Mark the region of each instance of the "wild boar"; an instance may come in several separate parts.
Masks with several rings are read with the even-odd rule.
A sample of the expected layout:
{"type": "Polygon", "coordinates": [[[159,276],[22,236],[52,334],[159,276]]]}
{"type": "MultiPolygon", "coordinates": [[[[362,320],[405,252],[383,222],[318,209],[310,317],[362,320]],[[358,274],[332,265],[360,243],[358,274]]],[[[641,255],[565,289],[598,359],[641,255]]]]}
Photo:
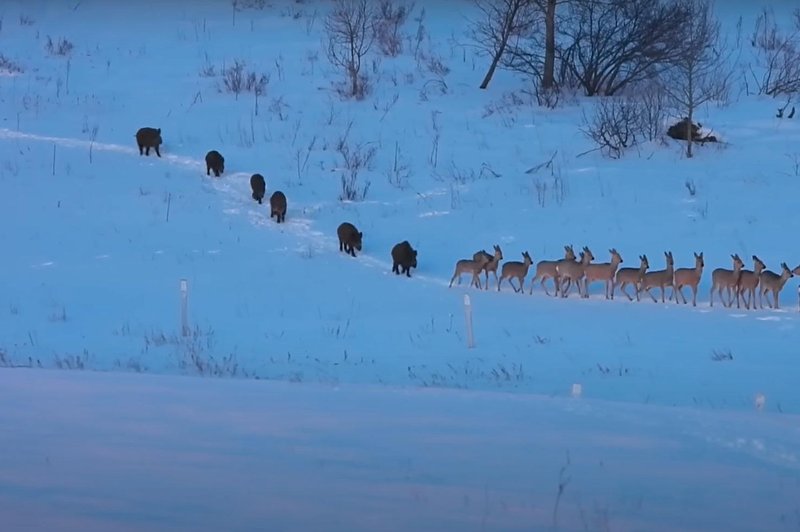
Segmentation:
{"type": "Polygon", "coordinates": [[[354,250],[362,251],[362,245],[363,233],[358,231],[354,225],[348,222],[344,222],[338,226],[337,231],[339,242],[339,249],[355,257],[356,255],[354,250]]]}
{"type": "Polygon", "coordinates": [[[159,147],[162,143],[161,130],[160,128],[143,127],[138,130],[135,136],[136,138],[138,147],[141,155],[149,156],[150,147],[154,149],[157,156],[161,158],[159,147]]]}
{"type": "Polygon", "coordinates": [[[285,194],[280,191],[276,191],[270,196],[271,218],[275,216],[277,220],[277,223],[285,222],[285,216],[287,208],[287,202],[285,194]]]}
{"type": "Polygon", "coordinates": [[[392,248],[391,253],[393,264],[392,271],[397,274],[405,273],[407,277],[410,277],[410,268],[417,268],[417,251],[413,249],[408,241],[404,241],[397,244],[392,248]]]}
{"type": "Polygon", "coordinates": [[[260,174],[256,173],[251,176],[250,180],[250,184],[252,191],[252,198],[257,201],[261,205],[266,191],[266,185],[264,177],[260,174]]]}
{"type": "Polygon", "coordinates": [[[205,161],[207,166],[207,176],[213,170],[215,177],[219,177],[224,171],[224,158],[217,150],[212,150],[207,153],[205,157],[205,161]]]}

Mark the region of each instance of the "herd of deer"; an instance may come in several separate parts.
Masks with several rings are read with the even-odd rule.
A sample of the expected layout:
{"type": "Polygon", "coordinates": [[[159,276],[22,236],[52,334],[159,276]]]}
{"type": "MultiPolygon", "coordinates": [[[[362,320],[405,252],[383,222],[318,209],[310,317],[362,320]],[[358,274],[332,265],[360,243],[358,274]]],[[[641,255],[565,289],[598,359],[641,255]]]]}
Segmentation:
{"type": "MultiPolygon", "coordinates": [[[[534,284],[538,279],[542,287],[548,295],[567,297],[573,282],[580,297],[588,298],[590,283],[605,282],[605,299],[614,299],[617,287],[632,301],[634,297],[625,289],[629,284],[635,289],[635,299],[640,302],[640,294],[645,291],[655,302],[659,302],[651,290],[658,288],[663,304],[668,286],[673,290],[668,299],[688,303],[682,288],[687,287],[692,290],[692,305],[696,307],[698,290],[704,267],[703,253],[694,253],[695,267],[674,269],[672,252],[665,252],[666,268],[662,270],[649,271],[649,263],[646,255],[639,255],[640,263],[639,268],[618,268],[624,260],[614,247],[609,250],[611,257],[608,263],[592,263],[595,257],[586,245],[577,258],[572,246],[566,245],[564,258],[557,260],[543,260],[537,263],[529,293],[533,294],[534,284]],[[553,280],[555,294],[550,294],[545,283],[548,278],[553,280]]],[[[712,273],[712,282],[709,305],[713,306],[715,289],[724,306],[731,307],[735,298],[737,309],[743,303],[746,309],[763,307],[763,297],[771,308],[779,308],[779,294],[789,278],[800,274],[800,265],[791,270],[784,261],[781,265],[782,270],[780,274],[767,270],[765,264],[753,254],[753,270],[744,270],[744,263],[738,254],[733,254],[733,269],[717,268],[712,273]],[[728,301],[722,296],[725,289],[728,301]]],[[[524,281],[533,262],[527,251],[522,253],[523,261],[509,261],[502,264],[499,277],[497,271],[503,256],[501,248],[495,244],[493,255],[483,250],[474,253],[473,258],[458,260],[449,287],[457,280],[460,285],[462,273],[472,275],[471,285],[481,289],[480,273],[485,273],[485,289],[489,288],[489,274],[493,272],[499,292],[502,283],[506,278],[515,292],[524,293],[524,281]],[[513,279],[518,281],[519,288],[514,286],[513,279]]]]}

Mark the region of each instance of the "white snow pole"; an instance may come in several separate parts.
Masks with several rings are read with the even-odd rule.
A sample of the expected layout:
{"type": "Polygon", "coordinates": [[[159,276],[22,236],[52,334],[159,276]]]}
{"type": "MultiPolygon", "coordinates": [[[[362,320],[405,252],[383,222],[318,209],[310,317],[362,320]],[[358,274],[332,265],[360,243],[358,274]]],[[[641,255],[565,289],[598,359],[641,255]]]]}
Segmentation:
{"type": "Polygon", "coordinates": [[[755,406],[757,410],[762,411],[765,405],[765,401],[766,401],[765,397],[763,393],[757,393],[755,397],[755,406]]]}
{"type": "Polygon", "coordinates": [[[468,294],[464,294],[464,304],[466,325],[467,345],[468,348],[473,348],[474,346],[473,326],[472,317],[472,308],[470,298],[468,294]]]}
{"type": "Polygon", "coordinates": [[[182,336],[189,336],[190,333],[188,321],[188,283],[187,279],[181,279],[180,282],[181,308],[181,326],[182,336]]]}

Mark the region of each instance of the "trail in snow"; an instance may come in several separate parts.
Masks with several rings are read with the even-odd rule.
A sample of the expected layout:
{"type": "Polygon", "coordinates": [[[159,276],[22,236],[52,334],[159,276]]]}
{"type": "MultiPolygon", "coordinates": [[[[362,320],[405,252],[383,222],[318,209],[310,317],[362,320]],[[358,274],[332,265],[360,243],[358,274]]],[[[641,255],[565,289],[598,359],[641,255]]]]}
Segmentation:
{"type": "MultiPolygon", "coordinates": [[[[249,199],[249,179],[252,174],[244,172],[225,174],[224,180],[216,178],[210,181],[214,189],[223,194],[226,203],[225,214],[241,215],[244,208],[250,223],[257,226],[286,231],[313,246],[313,251],[322,251],[338,253],[338,240],[321,231],[314,229],[313,220],[306,218],[291,218],[280,226],[272,222],[265,208],[254,209],[248,202],[242,201],[243,197],[249,199]]],[[[47,142],[66,148],[80,148],[119,153],[139,157],[138,147],[132,147],[116,144],[61,137],[34,134],[0,128],[0,139],[11,139],[47,142]]],[[[159,159],[169,164],[199,171],[205,171],[206,167],[205,162],[191,157],[165,153],[159,159]]],[[[391,272],[391,263],[367,254],[361,253],[357,262],[362,265],[391,272]]],[[[449,279],[417,274],[413,277],[419,281],[445,287],[449,287],[449,279]]],[[[795,314],[791,314],[785,308],[760,310],[783,315],[779,318],[775,316],[758,317],[763,320],[779,320],[796,319],[795,314]]],[[[720,310],[732,312],[731,317],[746,317],[750,312],[743,309],[728,309],[724,308],[720,310]]],[[[714,310],[705,302],[698,302],[696,310],[707,312],[714,310]]],[[[37,268],[54,266],[53,261],[31,266],[37,268]]],[[[629,304],[620,298],[606,303],[629,304]]],[[[301,254],[310,250],[301,246],[295,250],[301,254]]],[[[506,290],[507,295],[514,294],[506,290]]]]}

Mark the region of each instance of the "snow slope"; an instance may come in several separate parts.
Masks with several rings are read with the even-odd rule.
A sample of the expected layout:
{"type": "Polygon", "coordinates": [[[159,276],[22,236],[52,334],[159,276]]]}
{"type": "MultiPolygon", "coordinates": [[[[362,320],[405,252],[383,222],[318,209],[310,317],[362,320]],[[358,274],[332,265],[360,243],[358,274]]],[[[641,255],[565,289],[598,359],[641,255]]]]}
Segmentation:
{"type": "Polygon", "coordinates": [[[513,394],[348,385],[337,386],[136,375],[21,370],[0,372],[0,385],[9,399],[0,411],[0,426],[16,428],[0,440],[0,508],[5,530],[74,530],[106,532],[128,530],[322,530],[332,531],[549,530],[796,530],[800,523],[798,460],[800,432],[796,415],[749,412],[725,412],[513,394]]]}
{"type": "MultiPolygon", "coordinates": [[[[786,472],[758,461],[742,466],[740,452],[715,443],[709,453],[704,436],[738,442],[725,423],[741,425],[744,441],[790,449],[793,436],[772,428],[761,438],[758,419],[783,426],[800,412],[795,374],[800,321],[797,279],[787,282],[778,311],[709,307],[710,271],[730,264],[730,255],[758,256],[773,270],[800,262],[791,240],[799,228],[795,199],[800,191],[800,121],[774,118],[782,102],[734,90],[730,106],[705,106],[696,117],[724,142],[699,148],[692,161],[672,142],[647,144],[616,161],[601,157],[579,131],[581,119],[595,101],[569,97],[554,111],[535,106],[518,76],[500,71],[487,92],[476,89],[488,63],[462,37],[471,3],[420,2],[405,29],[409,37],[399,58],[369,56],[366,66],[374,87],[364,102],[342,101],[332,87],[339,75],[329,67],[321,43],[327,3],[274,1],[263,9],[232,11],[230,2],[25,2],[10,0],[0,5],[0,51],[23,70],[0,75],[0,210],[4,217],[0,287],[0,367],[99,370],[108,374],[52,378],[98,379],[96,386],[113,388],[142,373],[234,378],[231,383],[192,378],[191,394],[205,394],[209,385],[275,395],[287,382],[341,386],[370,404],[384,393],[472,419],[479,431],[516,400],[533,406],[532,425],[550,427],[558,464],[564,452],[561,439],[588,420],[626,413],[603,430],[619,429],[694,453],[691,470],[718,458],[747,478],[780,480],[786,472]],[[706,265],[697,306],[605,299],[599,283],[588,300],[549,298],[537,286],[532,295],[467,287],[448,287],[456,260],[500,244],[506,260],[560,258],[565,244],[590,247],[600,262],[614,246],[631,267],[646,253],[653,269],[663,268],[663,252],[672,250],[678,267],[693,266],[693,252],[704,251],[706,265]],[[220,71],[238,60],[270,80],[264,96],[226,93],[220,71]],[[267,194],[282,189],[290,202],[285,225],[250,198],[249,176],[257,171],[267,177],[267,194]],[[341,201],[344,145],[350,154],[374,152],[374,159],[356,176],[364,201],[341,201]],[[390,247],[407,238],[419,252],[419,266],[409,278],[391,274],[390,247]],[[364,250],[356,259],[339,252],[335,227],[348,220],[364,232],[364,250]],[[161,127],[164,139],[161,158],[139,156],[133,134],[142,126],[161,127]],[[565,417],[573,384],[580,384],[590,412],[548,424],[548,405],[565,417]],[[702,436],[674,436],[671,428],[687,416],[720,429],[702,436]],[[219,179],[205,176],[204,154],[213,148],[226,156],[226,173],[219,179]],[[179,280],[188,280],[190,335],[181,335],[179,280]],[[463,295],[471,297],[476,345],[467,349],[463,295]],[[75,44],[68,56],[49,53],[47,41],[75,44]],[[452,395],[418,388],[459,388],[470,392],[452,395]],[[753,417],[756,397],[764,398],[762,418],[753,417]],[[666,417],[662,428],[649,421],[656,412],[666,417]],[[498,411],[477,406],[495,400],[498,411]]],[[[658,509],[671,514],[676,527],[708,527],[705,515],[723,516],[744,527],[747,521],[734,511],[741,500],[759,500],[770,520],[791,511],[771,491],[740,498],[707,487],[702,493],[720,493],[720,504],[680,517],[686,502],[664,496],[658,509]]],[[[785,22],[793,2],[720,2],[724,27],[733,31],[741,15],[745,42],[759,8],[770,4],[785,22]]],[[[82,384],[62,396],[33,387],[27,372],[7,370],[1,378],[19,384],[3,398],[20,405],[31,390],[48,400],[68,403],[82,384]]],[[[726,484],[728,470],[709,465],[708,483],[726,484]]],[[[9,483],[0,505],[30,494],[9,483]]],[[[528,506],[522,522],[551,518],[550,498],[541,517],[528,506]]],[[[15,435],[21,413],[12,411],[4,436],[15,435]]],[[[497,431],[507,440],[520,428],[509,421],[497,431]]],[[[249,408],[250,396],[231,400],[230,409],[249,408]]],[[[43,419],[40,430],[69,436],[43,419]]],[[[32,445],[31,434],[22,430],[14,441],[32,445]]],[[[661,454],[652,467],[672,471],[661,454]]],[[[108,422],[128,415],[123,403],[108,422]]],[[[471,501],[481,497],[481,485],[471,487],[471,501]]],[[[303,407],[286,403],[286,417],[303,407]]],[[[736,488],[762,489],[743,480],[736,488]]],[[[553,494],[552,474],[543,488],[553,494]]]]}

